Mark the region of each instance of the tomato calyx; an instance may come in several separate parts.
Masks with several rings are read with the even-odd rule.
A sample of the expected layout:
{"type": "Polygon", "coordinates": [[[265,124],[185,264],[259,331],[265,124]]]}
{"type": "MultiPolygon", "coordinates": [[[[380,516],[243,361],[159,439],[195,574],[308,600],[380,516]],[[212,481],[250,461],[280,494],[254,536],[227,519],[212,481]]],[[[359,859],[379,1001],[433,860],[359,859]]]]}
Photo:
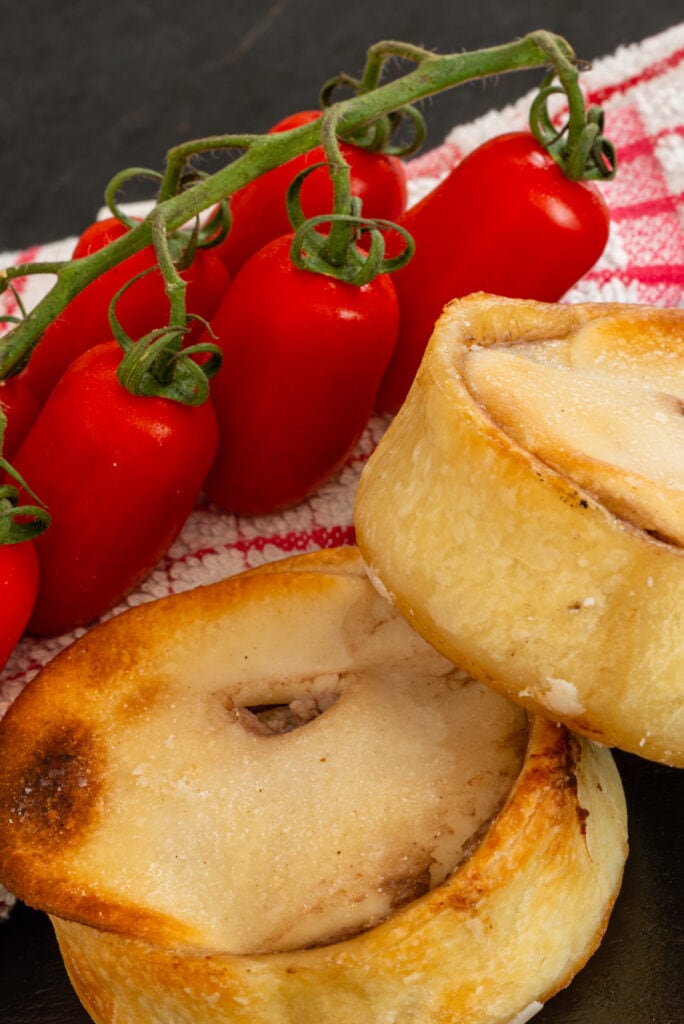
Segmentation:
{"type": "MultiPolygon", "coordinates": [[[[375,119],[360,128],[348,133],[341,133],[344,140],[370,152],[406,158],[418,152],[424,143],[427,133],[426,122],[421,112],[413,104],[405,104],[397,109],[375,119]],[[405,138],[400,138],[407,125],[409,130],[405,138]]],[[[319,97],[321,107],[324,111],[331,108],[335,92],[341,88],[355,96],[371,92],[378,87],[385,61],[392,56],[407,57],[417,62],[429,56],[428,51],[409,45],[389,42],[368,49],[366,66],[362,78],[358,79],[343,72],[327,81],[321,89],[319,97]]]]}
{"type": "Polygon", "coordinates": [[[586,109],[583,96],[579,86],[579,68],[576,60],[569,59],[556,39],[549,37],[547,33],[532,33],[542,50],[547,53],[553,69],[544,79],[530,107],[529,125],[533,135],[552,157],[571,181],[610,180],[615,176],[617,168],[616,148],[604,135],[604,116],[601,107],[593,106],[586,109]],[[560,127],[555,123],[549,108],[551,97],[559,95],[564,96],[568,106],[568,117],[560,127]]]}
{"type": "Polygon", "coordinates": [[[586,112],[582,127],[571,144],[569,140],[570,118],[560,130],[554,124],[548,109],[548,101],[552,95],[565,92],[560,86],[553,85],[554,74],[550,74],[530,107],[530,128],[537,141],[548,151],[571,181],[608,180],[614,178],[617,168],[617,160],[614,146],[604,135],[604,114],[600,107],[592,106],[586,112]]]}
{"type": "Polygon", "coordinates": [[[125,283],[113,297],[109,312],[110,324],[114,338],[119,344],[124,354],[117,371],[117,377],[122,386],[134,395],[161,397],[190,406],[202,405],[209,398],[209,379],[220,369],[222,358],[220,348],[211,342],[203,342],[183,347],[183,340],[188,333],[190,321],[200,320],[210,333],[211,327],[203,318],[187,312],[185,300],[187,286],[179,272],[179,262],[174,260],[163,220],[153,212],[151,216],[153,222],[152,235],[158,264],[143,271],[125,283]],[[170,305],[168,325],[151,331],[139,339],[132,339],[123,328],[116,315],[116,306],[124,292],[141,277],[154,272],[162,272],[170,305]]]}
{"type": "Polygon", "coordinates": [[[140,277],[158,268],[149,268],[125,284],[114,297],[110,309],[110,322],[114,338],[120,346],[124,354],[117,370],[117,377],[121,385],[133,395],[164,398],[191,406],[199,406],[209,398],[209,380],[220,368],[222,360],[221,351],[218,346],[210,342],[202,342],[184,347],[182,342],[189,330],[190,320],[202,321],[207,331],[212,331],[208,322],[194,314],[184,314],[185,323],[156,329],[136,340],[129,337],[116,318],[116,305],[124,291],[140,277]]]}
{"type": "MultiPolygon", "coordinates": [[[[51,518],[48,511],[21,476],[5,458],[0,455],[0,468],[6,476],[14,480],[18,486],[7,481],[0,483],[0,545],[19,543],[33,538],[44,532],[50,524],[51,518]],[[21,503],[19,487],[33,499],[34,503],[21,503]]],[[[0,449],[6,421],[5,415],[0,412],[0,449]]]]}
{"type": "MultiPolygon", "coordinates": [[[[293,214],[290,219],[295,230],[289,255],[294,265],[300,269],[327,275],[358,286],[366,284],[379,274],[390,273],[403,267],[411,258],[415,250],[413,238],[407,230],[394,222],[377,218],[365,218],[361,216],[358,203],[352,201],[351,212],[325,214],[306,219],[293,214]],[[403,249],[393,256],[387,257],[384,233],[392,230],[400,235],[405,243],[403,249]],[[340,248],[341,255],[336,255],[331,240],[335,231],[340,229],[345,232],[346,240],[340,248]],[[322,232],[318,227],[328,224],[330,231],[322,232]],[[363,244],[365,234],[369,236],[368,246],[363,244]]],[[[293,187],[297,188],[298,183],[296,178],[293,187]]]]}
{"type": "Polygon", "coordinates": [[[327,162],[313,165],[304,169],[295,177],[288,190],[286,200],[288,216],[294,232],[290,256],[296,268],[321,273],[358,286],[366,284],[379,274],[392,272],[405,265],[412,257],[414,250],[413,238],[406,229],[389,220],[363,217],[361,200],[352,194],[350,168],[341,151],[337,134],[340,112],[339,106],[332,106],[324,113],[321,139],[327,162]],[[300,195],[304,179],[322,166],[327,166],[333,186],[333,209],[331,213],[306,218],[302,209],[300,195]],[[384,232],[395,231],[402,237],[405,246],[395,255],[387,258],[384,232]],[[328,226],[326,231],[318,230],[323,224],[328,226]]]}
{"type": "Polygon", "coordinates": [[[166,327],[154,331],[135,342],[128,340],[122,346],[124,354],[117,371],[117,377],[122,386],[136,396],[161,397],[190,406],[199,406],[209,398],[209,380],[221,366],[221,353],[217,346],[211,343],[201,343],[181,348],[182,339],[186,329],[166,327]],[[209,354],[209,360],[201,363],[192,358],[209,354]]]}

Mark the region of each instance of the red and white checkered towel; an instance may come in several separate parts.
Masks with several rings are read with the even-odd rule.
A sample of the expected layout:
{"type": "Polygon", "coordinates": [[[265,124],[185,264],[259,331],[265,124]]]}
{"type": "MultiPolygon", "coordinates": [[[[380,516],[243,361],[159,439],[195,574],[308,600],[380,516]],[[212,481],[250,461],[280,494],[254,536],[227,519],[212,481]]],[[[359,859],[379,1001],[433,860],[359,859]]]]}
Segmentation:
{"type": "MultiPolygon", "coordinates": [[[[684,305],[684,23],[640,43],[623,48],[597,62],[581,79],[587,101],[602,104],[606,114],[606,135],[614,141],[618,150],[619,172],[615,180],[603,186],[612,214],[612,232],[607,249],[597,266],[565,296],[568,301],[628,301],[668,306],[684,305]]],[[[385,429],[386,420],[373,418],[357,450],[339,475],[304,504],[274,516],[240,519],[199,502],[177,542],[144,584],[109,614],[160,596],[212,581],[284,555],[353,542],[353,500],[360,469],[385,429]]],[[[466,153],[494,134],[526,126],[531,95],[504,109],[492,111],[473,123],[453,129],[443,145],[413,160],[408,167],[412,200],[424,194],[466,153]]],[[[77,633],[45,641],[22,640],[0,678],[0,717],[23,686],[57,651],[72,641],[77,633]]],[[[50,244],[37,245],[24,252],[0,254],[0,267],[29,260],[67,258],[71,253],[75,237],[50,244]]],[[[41,296],[47,285],[36,276],[23,280],[23,300],[29,307],[41,296]]],[[[0,315],[13,312],[11,295],[0,296],[0,315]]]]}

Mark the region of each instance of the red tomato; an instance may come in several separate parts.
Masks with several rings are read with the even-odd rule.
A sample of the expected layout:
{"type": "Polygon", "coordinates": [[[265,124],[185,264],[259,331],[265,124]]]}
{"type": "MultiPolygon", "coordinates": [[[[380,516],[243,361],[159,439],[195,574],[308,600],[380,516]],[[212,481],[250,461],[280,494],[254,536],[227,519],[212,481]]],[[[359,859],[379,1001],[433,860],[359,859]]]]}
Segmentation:
{"type": "MultiPolygon", "coordinates": [[[[318,146],[259,177],[232,195],[230,201],[232,220],[230,232],[224,241],[216,247],[232,276],[249,257],[269,241],[291,231],[285,203],[288,186],[300,171],[325,159],[322,147],[318,146]]],[[[400,158],[379,153],[371,153],[353,145],[342,143],[341,151],[351,170],[351,193],[361,199],[363,216],[396,220],[406,207],[407,199],[406,173],[400,158]]],[[[333,189],[327,169],[322,167],[306,176],[300,195],[304,214],[308,217],[331,212],[333,207],[333,189]]],[[[305,111],[290,116],[273,127],[270,132],[285,131],[321,117],[320,111],[305,111]]]]}
{"type": "MultiPolygon", "coordinates": [[[[152,246],[148,246],[103,274],[80,292],[43,334],[24,372],[25,379],[41,405],[56,382],[72,360],[91,346],[110,340],[112,335],[109,323],[109,305],[117,291],[138,273],[156,265],[156,256],[152,246]]],[[[168,322],[169,304],[161,274],[153,271],[134,283],[122,296],[117,306],[117,317],[130,337],[137,339],[168,322]]],[[[210,320],[228,287],[229,277],[224,264],[213,250],[202,249],[197,251],[192,266],[180,274],[188,284],[186,299],[188,311],[210,320]]],[[[74,249],[74,256],[88,255],[126,232],[125,227],[114,217],[88,227],[74,249]]],[[[193,325],[188,337],[189,341],[196,341],[204,329],[200,322],[193,325]]]]}
{"type": "Polygon", "coordinates": [[[609,210],[598,187],[592,182],[571,182],[549,154],[528,132],[516,132],[492,138],[469,155],[432,191],[398,220],[412,234],[417,248],[411,261],[393,275],[400,306],[400,330],[395,352],[379,391],[377,406],[382,411],[395,412],[403,402],[418,367],[435,322],[446,302],[478,290],[515,298],[556,302],[599,259],[609,236],[609,210]]]}
{"type": "Polygon", "coordinates": [[[134,396],[120,385],[115,373],[122,354],[117,342],[92,347],[73,362],[58,382],[12,462],[44,502],[52,516],[51,526],[33,541],[39,557],[41,581],[29,630],[42,635],[58,634],[89,622],[110,608],[145,577],[170,547],[189,515],[213,459],[217,442],[216,418],[210,402],[193,408],[163,398],[134,396]]]}
{"type": "Polygon", "coordinates": [[[390,276],[382,274],[364,286],[351,285],[323,275],[296,268],[289,257],[292,234],[270,242],[247,262],[234,280],[212,325],[223,353],[223,367],[212,380],[212,396],[218,417],[220,438],[217,456],[205,486],[208,496],[228,510],[241,514],[267,513],[298,502],[313,492],[340,467],[357,443],[370,415],[378,385],[394,345],[398,323],[396,297],[390,276]]]}
{"type": "Polygon", "coordinates": [[[5,414],[7,420],[2,442],[2,453],[6,459],[11,459],[37,415],[39,406],[31,390],[26,382],[24,373],[21,373],[0,381],[0,404],[5,414]]]}
{"type": "Polygon", "coordinates": [[[9,657],[25,629],[34,606],[38,589],[39,571],[38,562],[33,541],[27,540],[19,543],[1,544],[0,550],[0,670],[4,667],[9,657]]]}
{"type": "Polygon", "coordinates": [[[126,234],[127,228],[117,217],[111,216],[97,221],[88,226],[77,240],[72,255],[72,259],[84,257],[98,251],[111,242],[126,234]]]}

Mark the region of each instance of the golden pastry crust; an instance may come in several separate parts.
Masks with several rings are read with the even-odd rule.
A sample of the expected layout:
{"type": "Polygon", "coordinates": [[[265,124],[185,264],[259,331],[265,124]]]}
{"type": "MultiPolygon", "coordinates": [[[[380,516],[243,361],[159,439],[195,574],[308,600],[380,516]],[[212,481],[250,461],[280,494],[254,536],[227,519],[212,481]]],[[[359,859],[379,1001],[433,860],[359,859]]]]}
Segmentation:
{"type": "MultiPolygon", "coordinates": [[[[175,859],[192,849],[194,885],[226,892],[234,880],[230,867],[217,879],[192,834],[179,833],[191,781],[179,746],[174,790],[154,790],[151,797],[165,801],[162,814],[145,821],[145,801],[123,796],[124,812],[111,804],[130,732],[152,784],[170,767],[160,751],[169,749],[169,704],[180,701],[187,731],[194,732],[189,709],[230,673],[225,634],[236,629],[257,667],[254,678],[269,679],[269,694],[280,699],[284,674],[303,656],[311,675],[393,661],[409,664],[416,690],[437,699],[432,677],[443,687],[464,683],[463,675],[428,645],[372,587],[357,549],[342,549],[292,559],[129,612],[92,631],[65,652],[26,689],[0,725],[0,877],[25,899],[50,913],[73,986],[96,1024],[161,1024],[180,1019],[198,1024],[378,1024],[393,1019],[429,1024],[452,1019],[467,1024],[501,1024],[566,985],[599,944],[620,885],[626,853],[626,815],[621,783],[609,752],[519,708],[471,680],[465,688],[483,695],[485,714],[505,717],[497,743],[510,743],[523,722],[526,747],[516,753],[516,778],[506,779],[504,805],[470,837],[458,866],[443,882],[352,937],[280,952],[231,953],[217,948],[205,916],[184,914],[149,891],[149,874],[132,839],[141,827],[151,838],[161,828],[171,844],[155,878],[177,880],[175,859]],[[130,878],[119,874],[119,844],[129,858],[130,878]],[[182,704],[180,684],[188,684],[195,697],[182,704]],[[113,832],[102,820],[118,813],[113,832]]],[[[196,821],[196,829],[219,830],[226,819],[220,801],[210,800],[196,821]]],[[[222,771],[209,737],[202,731],[192,738],[195,759],[222,771]]],[[[417,764],[413,745],[393,788],[398,803],[417,764]]],[[[361,744],[371,745],[379,722],[367,718],[359,724],[361,744]]],[[[485,736],[490,722],[478,720],[467,731],[485,736]]],[[[487,772],[483,767],[467,784],[479,789],[487,772]]],[[[286,780],[280,778],[279,800],[287,800],[286,780]]],[[[355,752],[346,750],[350,774],[354,772],[355,752]]],[[[321,791],[316,807],[335,794],[321,791]]],[[[318,811],[308,808],[314,830],[318,811]]],[[[186,893],[176,891],[179,908],[186,893]]]]}
{"type": "Polygon", "coordinates": [[[531,1004],[542,1003],[570,982],[598,945],[619,887],[626,851],[625,807],[620,782],[609,752],[538,717],[532,721],[524,767],[507,803],[470,857],[442,885],[402,908],[381,924],[346,941],[316,948],[258,956],[208,955],[188,949],[168,948],[74,922],[53,920],[65,964],[78,995],[97,1024],[160,1024],[180,1019],[203,1024],[383,1024],[388,1020],[410,1020],[418,1024],[457,1021],[461,1024],[505,1024],[531,1004]]]}
{"type": "Polygon", "coordinates": [[[654,473],[643,472],[643,455],[618,467],[606,462],[601,432],[594,433],[598,454],[578,450],[576,441],[559,433],[554,447],[540,437],[540,415],[526,377],[567,380],[576,395],[595,378],[606,410],[614,400],[605,384],[612,372],[621,389],[654,410],[653,423],[642,423],[646,440],[651,427],[671,430],[677,466],[683,440],[681,390],[684,386],[684,312],[616,304],[551,305],[478,294],[448,305],[437,325],[408,399],[363,471],[355,508],[357,540],[372,577],[419,632],[444,654],[501,693],[596,740],[669,765],[684,766],[684,551],[678,539],[683,527],[682,466],[673,480],[671,452],[654,452],[654,473]],[[500,368],[517,348],[530,347],[529,361],[518,360],[521,397],[511,391],[512,411],[506,408],[500,368]],[[490,350],[497,360],[496,377],[491,374],[490,350]],[[536,357],[552,370],[537,372],[536,357]]]}

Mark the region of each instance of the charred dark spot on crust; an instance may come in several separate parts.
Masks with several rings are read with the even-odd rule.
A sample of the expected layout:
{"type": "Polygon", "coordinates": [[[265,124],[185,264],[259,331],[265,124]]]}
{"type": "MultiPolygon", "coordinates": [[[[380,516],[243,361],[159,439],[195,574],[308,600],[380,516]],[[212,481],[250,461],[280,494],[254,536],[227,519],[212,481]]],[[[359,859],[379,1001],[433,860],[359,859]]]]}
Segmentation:
{"type": "Polygon", "coordinates": [[[582,807],[579,801],[577,778],[575,771],[575,767],[579,762],[581,755],[581,743],[577,736],[570,733],[568,736],[568,742],[566,746],[566,762],[570,761],[572,764],[572,787],[575,798],[575,805],[581,836],[586,835],[587,821],[590,813],[587,808],[582,807]]]}
{"type": "Polygon", "coordinates": [[[547,778],[551,775],[550,782],[553,789],[577,793],[577,781],[575,770],[578,751],[576,738],[567,733],[567,737],[560,750],[556,747],[551,747],[534,752],[530,754],[530,763],[539,760],[544,764],[539,768],[547,778]]]}
{"type": "Polygon", "coordinates": [[[392,909],[394,910],[416,899],[430,891],[430,870],[428,866],[414,874],[392,879],[385,879],[379,887],[382,892],[390,896],[392,909]]]}
{"type": "Polygon", "coordinates": [[[551,782],[552,788],[561,794],[570,794],[572,798],[579,824],[581,834],[586,835],[586,823],[590,812],[579,804],[577,775],[575,769],[580,757],[580,741],[577,736],[567,732],[567,738],[563,745],[562,751],[546,750],[531,755],[531,760],[538,757],[548,762],[546,768],[541,770],[548,772],[549,765],[555,765],[551,782]]]}
{"type": "Polygon", "coordinates": [[[553,780],[553,787],[560,789],[567,790],[575,794],[577,793],[577,778],[574,771],[566,770],[559,768],[553,780]]]}
{"type": "Polygon", "coordinates": [[[462,855],[461,859],[454,869],[456,870],[469,861],[481,845],[484,838],[490,831],[495,820],[503,807],[505,800],[502,800],[498,807],[494,810],[492,814],[481,822],[480,826],[472,833],[464,843],[462,849],[462,855]]]}
{"type": "Polygon", "coordinates": [[[580,827],[580,831],[583,836],[586,834],[586,823],[590,813],[586,808],[583,808],[578,802],[577,807],[577,814],[579,822],[580,827]]]}
{"type": "Polygon", "coordinates": [[[574,490],[568,490],[561,494],[560,495],[560,500],[565,504],[573,508],[584,509],[588,509],[590,506],[589,500],[574,490]]]}
{"type": "Polygon", "coordinates": [[[71,844],[82,840],[92,819],[101,776],[97,770],[92,734],[81,723],[76,722],[53,729],[33,750],[31,758],[17,775],[11,807],[12,823],[22,830],[22,842],[46,846],[71,844]]]}

